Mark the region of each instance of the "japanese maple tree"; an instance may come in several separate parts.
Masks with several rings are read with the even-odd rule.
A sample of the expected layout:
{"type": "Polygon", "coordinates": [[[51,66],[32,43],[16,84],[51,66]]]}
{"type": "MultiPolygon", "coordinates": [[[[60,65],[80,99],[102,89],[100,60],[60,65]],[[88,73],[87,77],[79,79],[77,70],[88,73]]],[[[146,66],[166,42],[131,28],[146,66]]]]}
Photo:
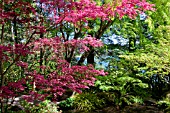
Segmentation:
{"type": "Polygon", "coordinates": [[[94,62],[90,56],[94,56],[94,49],[102,46],[103,45],[100,39],[105,31],[114,23],[114,19],[117,18],[121,19],[125,16],[134,19],[140,13],[150,10],[154,10],[153,4],[150,4],[144,0],[115,0],[103,3],[99,0],[24,0],[2,0],[0,4],[0,25],[1,29],[0,34],[0,76],[1,84],[0,89],[1,109],[3,109],[3,103],[4,99],[13,98],[22,94],[27,101],[43,100],[50,95],[55,101],[59,95],[61,96],[66,90],[70,89],[79,93],[82,91],[80,90],[94,85],[95,80],[95,76],[102,75],[107,75],[103,70],[96,70],[93,65],[82,65],[86,58],[88,59],[88,63],[93,64],[94,62]],[[77,54],[81,55],[80,59],[74,63],[73,62],[77,54]],[[96,24],[99,26],[94,32],[91,32],[96,24]]]}

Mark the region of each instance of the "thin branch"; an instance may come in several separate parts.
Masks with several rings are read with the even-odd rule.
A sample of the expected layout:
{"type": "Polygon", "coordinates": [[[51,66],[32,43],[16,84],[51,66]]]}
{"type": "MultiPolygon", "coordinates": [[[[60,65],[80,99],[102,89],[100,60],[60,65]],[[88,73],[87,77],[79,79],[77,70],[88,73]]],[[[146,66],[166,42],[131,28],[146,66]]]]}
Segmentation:
{"type": "Polygon", "coordinates": [[[82,65],[82,64],[88,56],[90,52],[89,50],[88,52],[84,52],[77,64],[78,65],[82,65]]]}
{"type": "MultiPolygon", "coordinates": [[[[75,47],[72,47],[70,54],[70,56],[66,59],[68,63],[69,62],[70,63],[72,58],[74,55],[75,47]]],[[[74,39],[78,39],[79,36],[81,32],[80,30],[78,31],[77,32],[75,28],[75,32],[74,39]]]]}
{"type": "MultiPolygon", "coordinates": [[[[98,39],[100,39],[103,34],[104,34],[105,30],[109,28],[113,23],[113,22],[115,22],[110,20],[105,26],[101,26],[97,33],[95,37],[98,39]]],[[[101,23],[102,23],[102,22],[101,21],[101,23]]]]}
{"type": "Polygon", "coordinates": [[[3,43],[3,39],[4,31],[4,24],[2,25],[1,38],[1,43],[3,43]]]}
{"type": "MultiPolygon", "coordinates": [[[[5,85],[4,84],[4,80],[3,69],[3,63],[1,59],[0,61],[0,68],[1,82],[1,86],[5,85]]],[[[3,41],[4,29],[4,24],[2,25],[1,38],[1,42],[3,45],[3,41]]]]}
{"type": "Polygon", "coordinates": [[[62,25],[60,28],[60,32],[62,33],[62,37],[64,40],[65,43],[66,39],[64,33],[62,29],[62,25]]]}

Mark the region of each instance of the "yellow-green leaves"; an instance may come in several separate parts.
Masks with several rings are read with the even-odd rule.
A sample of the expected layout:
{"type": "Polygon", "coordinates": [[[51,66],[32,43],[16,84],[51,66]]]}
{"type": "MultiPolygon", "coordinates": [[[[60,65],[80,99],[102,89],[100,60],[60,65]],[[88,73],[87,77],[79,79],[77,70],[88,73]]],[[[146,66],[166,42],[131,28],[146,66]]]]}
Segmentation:
{"type": "Polygon", "coordinates": [[[148,25],[150,32],[152,32],[154,28],[154,26],[152,18],[148,17],[145,21],[148,25]]]}

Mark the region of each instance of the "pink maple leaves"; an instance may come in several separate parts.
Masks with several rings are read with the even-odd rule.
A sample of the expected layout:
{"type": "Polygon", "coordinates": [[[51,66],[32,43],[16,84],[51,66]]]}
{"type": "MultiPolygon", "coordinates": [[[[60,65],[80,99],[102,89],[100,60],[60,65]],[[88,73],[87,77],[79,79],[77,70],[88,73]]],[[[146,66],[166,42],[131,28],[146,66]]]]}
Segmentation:
{"type": "Polygon", "coordinates": [[[7,54],[7,52],[10,52],[11,51],[11,47],[10,46],[6,46],[0,45],[0,60],[3,61],[7,61],[9,58],[7,54]]]}
{"type": "Polygon", "coordinates": [[[89,51],[90,50],[88,46],[89,45],[93,47],[97,47],[95,48],[99,47],[103,46],[103,45],[102,41],[90,36],[89,34],[88,36],[82,39],[73,39],[65,42],[66,47],[67,46],[76,47],[78,49],[79,49],[80,52],[89,51]]]}
{"type": "MultiPolygon", "coordinates": [[[[115,6],[114,2],[113,4],[104,4],[101,6],[97,6],[96,2],[89,0],[82,0],[74,2],[70,0],[69,4],[62,1],[60,2],[62,3],[51,3],[52,1],[50,3],[50,5],[54,6],[52,10],[45,7],[45,10],[49,10],[55,14],[51,17],[53,18],[52,20],[55,20],[56,24],[58,24],[62,21],[64,21],[72,23],[76,25],[78,21],[79,22],[89,22],[87,21],[91,19],[93,20],[97,18],[99,18],[103,20],[109,20],[114,17],[115,17],[117,13],[120,19],[125,15],[132,19],[136,17],[139,13],[150,10],[154,10],[153,6],[155,5],[151,4],[150,4],[144,0],[123,0],[118,2],[122,2],[119,4],[121,5],[115,6]],[[63,8],[62,11],[58,12],[57,13],[56,8],[63,8]],[[55,17],[57,18],[54,19],[54,17],[55,17]],[[114,7],[116,8],[113,8],[114,7]]],[[[45,1],[41,1],[41,3],[43,3],[48,6],[49,2],[45,1]]]]}
{"type": "Polygon", "coordinates": [[[127,15],[129,18],[134,19],[139,13],[143,13],[145,11],[152,10],[152,11],[156,9],[153,8],[154,4],[150,4],[144,0],[122,0],[122,5],[121,5],[116,8],[116,12],[118,13],[120,19],[125,15],[127,15]]]}
{"type": "Polygon", "coordinates": [[[65,16],[64,20],[70,22],[68,21],[75,23],[79,21],[82,21],[87,22],[88,19],[93,19],[100,18],[104,20],[109,19],[108,16],[108,14],[104,12],[104,8],[96,5],[97,4],[93,1],[86,0],[82,0],[78,2],[73,2],[70,7],[71,7],[71,10],[63,15],[65,16]]]}
{"type": "Polygon", "coordinates": [[[61,42],[61,38],[60,37],[50,38],[44,38],[36,40],[28,45],[29,47],[18,44],[15,45],[16,49],[16,51],[14,48],[14,53],[12,49],[4,46],[0,47],[5,51],[13,52],[13,54],[21,55],[25,56],[26,55],[30,55],[31,53],[38,54],[38,51],[43,48],[45,53],[46,49],[51,52],[51,54],[48,59],[49,61],[46,63],[51,62],[56,62],[55,66],[53,66],[54,70],[50,72],[50,67],[47,65],[43,65],[39,67],[45,71],[49,71],[48,73],[44,75],[40,73],[35,70],[32,73],[28,68],[28,64],[27,62],[19,61],[16,62],[16,65],[25,69],[25,74],[26,76],[20,81],[8,83],[7,86],[5,86],[1,87],[0,91],[2,92],[2,97],[6,98],[5,94],[6,95],[8,95],[8,98],[17,96],[19,91],[24,91],[24,89],[29,89],[26,87],[30,86],[34,87],[37,92],[31,90],[29,95],[25,95],[23,98],[29,101],[34,100],[37,96],[43,98],[37,98],[40,100],[44,99],[46,96],[51,95],[55,100],[60,94],[60,96],[68,89],[70,89],[79,93],[81,93],[81,89],[89,88],[89,86],[93,86],[95,81],[95,76],[101,75],[105,75],[105,72],[102,70],[95,70],[93,66],[92,65],[86,66],[80,66],[76,65],[74,66],[70,66],[68,62],[61,57],[64,52],[65,52],[63,48],[66,47],[71,46],[76,48],[82,52],[81,49],[84,51],[88,51],[89,50],[88,46],[99,47],[103,45],[101,41],[94,38],[95,37],[88,36],[83,39],[76,39],[78,40],[73,39],[69,41],[63,42],[61,42]],[[28,48],[32,48],[32,52],[28,49],[28,48]],[[39,93],[39,92],[44,92],[40,94],[39,93]],[[26,82],[21,82],[23,81],[28,81],[26,82]],[[27,47],[25,48],[22,47],[27,47]]]}
{"type": "Polygon", "coordinates": [[[28,68],[28,63],[22,61],[18,61],[16,64],[16,65],[21,67],[24,68],[28,68]]]}
{"type": "Polygon", "coordinates": [[[8,10],[5,10],[4,6],[2,5],[0,5],[1,6],[0,9],[1,14],[0,15],[0,24],[3,24],[9,20],[11,20],[15,17],[19,17],[20,15],[20,17],[25,15],[26,18],[18,18],[17,21],[19,22],[23,22],[23,23],[31,20],[30,17],[29,13],[30,14],[31,13],[35,14],[36,13],[35,9],[29,2],[17,1],[17,2],[13,0],[4,0],[6,1],[2,1],[7,4],[13,4],[9,6],[8,5],[8,10]]]}
{"type": "Polygon", "coordinates": [[[25,87],[23,86],[25,83],[25,82],[22,78],[22,82],[21,80],[16,82],[9,82],[7,86],[1,86],[0,88],[1,94],[0,92],[0,97],[7,98],[9,98],[14,97],[19,95],[17,94],[25,90],[25,87]]]}
{"type": "Polygon", "coordinates": [[[30,84],[31,86],[35,85],[35,88],[36,92],[31,90],[29,95],[24,95],[24,97],[23,98],[29,101],[29,102],[35,100],[41,100],[48,96],[52,96],[55,100],[60,94],[60,96],[67,90],[65,89],[70,89],[79,93],[81,93],[81,89],[89,88],[89,86],[93,86],[96,79],[95,80],[95,76],[101,75],[105,75],[106,74],[102,71],[96,70],[91,65],[87,66],[74,66],[70,67],[66,64],[64,68],[62,65],[62,69],[60,71],[56,71],[52,72],[45,76],[40,74],[35,71],[31,72],[28,72],[26,77],[21,80],[17,82],[12,82],[7,84],[9,85],[5,86],[1,86],[0,90],[2,93],[0,96],[5,98],[9,98],[14,97],[18,95],[18,92],[24,91],[28,86],[26,85],[30,84]],[[45,93],[38,94],[39,91],[45,93]]]}
{"type": "Polygon", "coordinates": [[[8,44],[10,45],[0,45],[0,60],[2,61],[6,61],[10,59],[11,59],[10,55],[14,55],[15,54],[21,56],[25,56],[29,54],[32,54],[32,52],[30,51],[28,46],[21,44],[16,44],[12,45],[8,44]]]}

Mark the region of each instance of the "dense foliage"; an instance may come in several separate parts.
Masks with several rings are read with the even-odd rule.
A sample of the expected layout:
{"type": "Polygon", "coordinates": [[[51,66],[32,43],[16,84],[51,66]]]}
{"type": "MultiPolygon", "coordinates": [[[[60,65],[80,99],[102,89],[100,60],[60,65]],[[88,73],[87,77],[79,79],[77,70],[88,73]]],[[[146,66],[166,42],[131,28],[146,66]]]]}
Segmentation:
{"type": "MultiPolygon", "coordinates": [[[[51,102],[57,102],[63,100],[59,105],[62,108],[74,108],[83,112],[89,112],[110,105],[116,106],[116,109],[120,109],[128,105],[137,104],[145,104],[145,100],[152,98],[158,100],[163,99],[168,103],[170,99],[162,98],[169,88],[169,56],[168,52],[169,48],[169,26],[170,22],[169,13],[169,4],[168,0],[153,0],[151,1],[139,0],[55,0],[0,0],[0,28],[0,82],[0,89],[1,111],[3,113],[12,108],[11,106],[14,105],[15,98],[20,98],[25,99],[20,102],[23,112],[59,112],[57,105],[51,102]],[[121,40],[126,40],[126,44],[116,43],[109,39],[114,34],[117,42],[121,36],[121,40]],[[103,61],[109,63],[103,71],[98,63],[103,61]],[[161,14],[164,19],[159,18],[161,14]],[[76,93],[83,93],[74,95],[76,93]]],[[[164,101],[159,101],[161,106],[164,101]]]]}

